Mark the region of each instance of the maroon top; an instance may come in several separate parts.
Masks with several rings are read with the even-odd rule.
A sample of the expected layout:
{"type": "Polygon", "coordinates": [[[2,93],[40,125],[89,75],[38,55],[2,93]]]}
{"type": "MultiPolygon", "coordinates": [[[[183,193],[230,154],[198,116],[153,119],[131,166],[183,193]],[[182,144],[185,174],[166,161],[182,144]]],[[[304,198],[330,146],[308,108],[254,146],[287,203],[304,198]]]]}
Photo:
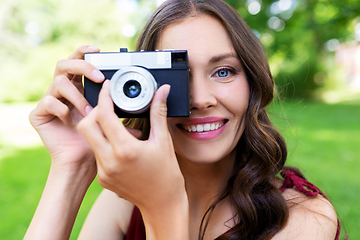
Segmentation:
{"type": "MultiPolygon", "coordinates": [[[[281,192],[284,192],[288,188],[292,188],[294,187],[307,196],[310,197],[316,196],[320,194],[327,199],[326,195],[318,188],[295,172],[288,170],[282,170],[281,175],[284,179],[283,185],[280,189],[281,192]]],[[[140,211],[135,205],[132,215],[129,228],[125,240],[146,240],[145,229],[144,223],[140,211]]],[[[341,227],[338,219],[337,224],[338,225],[335,240],[339,240],[340,231],[341,227]]],[[[229,229],[226,233],[230,231],[229,229]]]]}
{"type": "Polygon", "coordinates": [[[125,238],[125,240],[146,240],[145,229],[144,223],[142,218],[140,210],[135,206],[133,210],[129,228],[127,234],[125,238]]]}

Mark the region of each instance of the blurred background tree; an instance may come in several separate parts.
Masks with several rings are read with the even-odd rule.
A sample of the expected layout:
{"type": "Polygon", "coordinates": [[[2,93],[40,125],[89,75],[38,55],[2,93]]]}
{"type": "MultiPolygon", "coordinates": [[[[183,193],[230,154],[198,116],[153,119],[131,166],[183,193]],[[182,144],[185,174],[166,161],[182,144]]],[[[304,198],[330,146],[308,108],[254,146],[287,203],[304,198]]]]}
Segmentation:
{"type": "Polygon", "coordinates": [[[88,45],[100,47],[102,51],[118,51],[120,47],[134,48],[134,36],[143,23],[145,18],[155,7],[155,3],[151,1],[140,5],[137,1],[125,0],[114,1],[110,0],[79,0],[75,1],[69,0],[58,1],[54,0],[0,0],[0,70],[1,74],[0,81],[0,102],[10,102],[37,101],[42,96],[52,80],[53,73],[57,60],[68,57],[79,45],[88,45]]]}
{"type": "MultiPolygon", "coordinates": [[[[0,102],[13,102],[36,101],[42,96],[52,79],[52,74],[57,60],[65,58],[80,45],[91,45],[100,47],[102,51],[116,51],[121,47],[134,48],[137,30],[141,28],[146,19],[152,11],[162,1],[151,0],[79,0],[75,1],[69,0],[0,0],[0,102]]],[[[226,0],[234,6],[260,39],[268,53],[269,61],[281,95],[286,97],[315,98],[324,92],[343,87],[345,72],[336,67],[335,52],[342,43],[357,45],[360,40],[360,5],[357,0],[346,0],[340,1],[322,0],[226,0]]]]}
{"type": "Polygon", "coordinates": [[[341,1],[325,0],[248,0],[246,1],[228,0],[229,3],[234,6],[258,36],[266,49],[268,54],[273,73],[280,91],[282,92],[283,96],[289,97],[314,98],[319,89],[339,87],[342,79],[337,78],[344,78],[335,66],[335,61],[334,54],[341,43],[353,41],[358,45],[360,30],[360,5],[358,0],[345,0],[341,1]],[[356,40],[356,28],[358,36],[356,40]]]}

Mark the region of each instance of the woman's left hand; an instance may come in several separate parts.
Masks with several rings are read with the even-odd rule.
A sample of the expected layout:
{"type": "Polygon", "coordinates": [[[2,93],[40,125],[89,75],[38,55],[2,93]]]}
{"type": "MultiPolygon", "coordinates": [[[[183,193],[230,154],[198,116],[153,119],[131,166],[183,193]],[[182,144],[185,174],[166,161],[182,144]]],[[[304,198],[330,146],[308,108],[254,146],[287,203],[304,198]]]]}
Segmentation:
{"type": "Polygon", "coordinates": [[[166,100],[171,87],[168,85],[161,86],[156,92],[151,105],[150,114],[151,129],[149,139],[145,141],[139,140],[129,133],[114,112],[113,103],[109,91],[110,81],[106,80],[100,93],[98,105],[78,124],[78,129],[95,153],[98,170],[98,181],[104,187],[133,203],[141,210],[147,230],[147,234],[159,237],[157,230],[157,223],[162,224],[175,216],[182,218],[181,222],[187,226],[188,222],[184,223],[183,219],[188,219],[188,201],[185,189],[185,182],[177,161],[171,137],[167,127],[167,113],[166,100]],[[185,215],[180,217],[179,213],[185,215]]]}

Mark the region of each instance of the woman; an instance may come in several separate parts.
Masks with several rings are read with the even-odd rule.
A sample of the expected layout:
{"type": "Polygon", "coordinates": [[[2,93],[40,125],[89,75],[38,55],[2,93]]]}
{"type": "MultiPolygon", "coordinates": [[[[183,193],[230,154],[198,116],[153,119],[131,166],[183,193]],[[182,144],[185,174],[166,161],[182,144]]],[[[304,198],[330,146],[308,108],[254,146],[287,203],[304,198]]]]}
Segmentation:
{"type": "Polygon", "coordinates": [[[166,97],[171,89],[167,84],[158,89],[151,104],[150,119],[126,119],[124,127],[114,113],[112,101],[109,94],[109,81],[104,81],[97,108],[92,109],[83,96],[82,74],[95,82],[102,82],[105,78],[94,66],[82,60],[84,52],[98,52],[100,49],[83,46],[79,48],[66,60],[61,60],[56,67],[54,81],[46,94],[30,116],[30,121],[39,133],[52,158],[52,164],[44,192],[25,239],[68,239],[79,207],[88,187],[97,173],[100,184],[106,188],[98,198],[89,215],[80,234],[79,239],[128,239],[139,239],[145,230],[147,239],[334,239],[337,234],[337,217],[331,205],[314,186],[292,171],[285,172],[285,182],[276,177],[286,161],[286,149],[283,139],[272,126],[265,109],[272,99],[274,84],[265,55],[259,41],[234,9],[220,0],[176,0],[164,2],[148,21],[139,39],[137,50],[174,49],[188,50],[190,73],[190,100],[191,116],[187,118],[166,118],[166,97]],[[308,192],[303,185],[315,190],[308,192]],[[315,196],[308,197],[299,191],[315,196]],[[292,188],[294,183],[299,189],[292,188]]]}

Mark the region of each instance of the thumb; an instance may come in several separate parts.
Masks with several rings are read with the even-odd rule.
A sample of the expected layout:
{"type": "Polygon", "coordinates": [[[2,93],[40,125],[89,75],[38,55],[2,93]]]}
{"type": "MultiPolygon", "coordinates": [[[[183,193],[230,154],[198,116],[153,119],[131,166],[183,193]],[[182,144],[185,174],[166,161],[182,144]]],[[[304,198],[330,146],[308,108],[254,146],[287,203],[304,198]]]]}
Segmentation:
{"type": "Polygon", "coordinates": [[[159,135],[166,134],[166,137],[168,132],[167,123],[167,105],[166,105],[168,94],[169,96],[170,89],[170,85],[166,84],[164,84],[157,90],[152,101],[150,108],[150,123],[151,125],[150,138],[157,137],[159,137],[159,135]]]}

